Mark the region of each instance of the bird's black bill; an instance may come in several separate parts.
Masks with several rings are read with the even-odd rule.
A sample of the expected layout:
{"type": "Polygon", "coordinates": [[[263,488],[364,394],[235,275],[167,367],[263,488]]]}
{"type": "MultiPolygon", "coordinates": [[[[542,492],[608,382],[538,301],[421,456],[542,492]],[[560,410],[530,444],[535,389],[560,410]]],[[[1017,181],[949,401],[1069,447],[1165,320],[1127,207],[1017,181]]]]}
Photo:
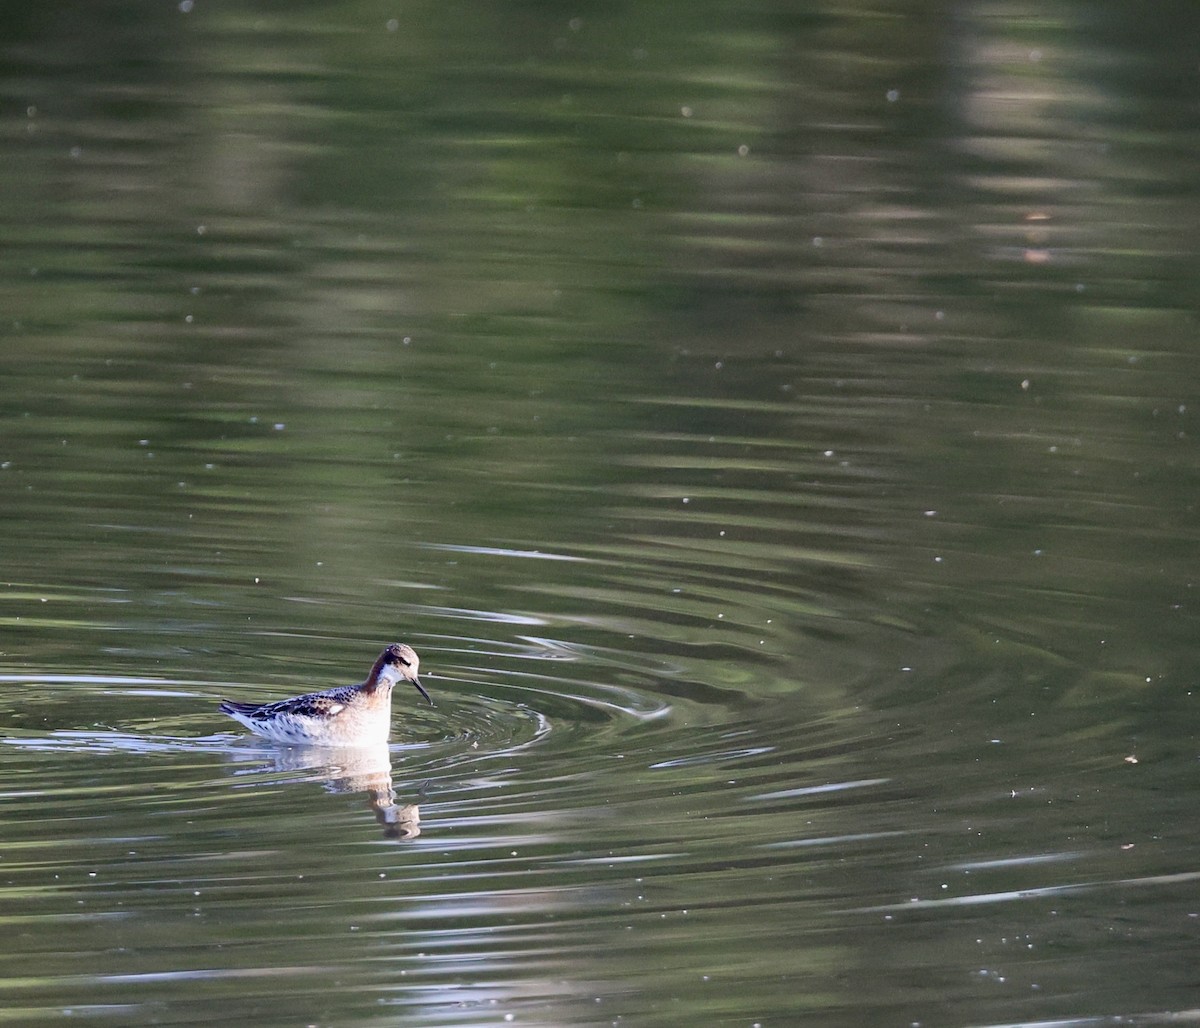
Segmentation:
{"type": "Polygon", "coordinates": [[[418,679],[414,677],[410,680],[415,687],[431,706],[433,704],[432,700],[427,692],[418,679]]]}

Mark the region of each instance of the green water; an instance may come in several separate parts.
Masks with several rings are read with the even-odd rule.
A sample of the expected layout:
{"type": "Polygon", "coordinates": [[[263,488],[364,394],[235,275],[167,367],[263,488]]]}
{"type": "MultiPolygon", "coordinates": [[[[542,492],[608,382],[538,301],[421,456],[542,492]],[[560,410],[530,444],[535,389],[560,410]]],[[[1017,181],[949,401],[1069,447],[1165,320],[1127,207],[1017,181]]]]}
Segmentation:
{"type": "Polygon", "coordinates": [[[1196,933],[1198,451],[1195,51],[1200,19],[1190,5],[1118,3],[482,5],[135,3],[36,4],[0,17],[0,917],[0,1023],[321,1025],[964,1025],[1157,1023],[1194,1016],[1196,933]],[[413,644],[435,707],[398,692],[390,749],[328,752],[270,747],[216,712],[218,699],[272,699],[358,680],[390,640],[413,644]]]}

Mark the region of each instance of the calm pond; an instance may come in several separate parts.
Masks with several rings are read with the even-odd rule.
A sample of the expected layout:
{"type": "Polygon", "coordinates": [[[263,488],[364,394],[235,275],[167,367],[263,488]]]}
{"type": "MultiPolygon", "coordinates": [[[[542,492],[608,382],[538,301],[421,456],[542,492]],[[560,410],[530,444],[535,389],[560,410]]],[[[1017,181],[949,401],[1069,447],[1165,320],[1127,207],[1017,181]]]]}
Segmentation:
{"type": "Polygon", "coordinates": [[[1197,1017],[1200,526],[1196,52],[1200,7],[1101,2],[827,3],[447,4],[72,0],[7,9],[0,21],[0,375],[0,1023],[320,1025],[948,1026],[1153,1024],[1197,1017]],[[341,750],[270,745],[216,711],[219,700],[262,701],[359,681],[389,641],[412,644],[434,706],[398,688],[390,745],[341,750]]]}

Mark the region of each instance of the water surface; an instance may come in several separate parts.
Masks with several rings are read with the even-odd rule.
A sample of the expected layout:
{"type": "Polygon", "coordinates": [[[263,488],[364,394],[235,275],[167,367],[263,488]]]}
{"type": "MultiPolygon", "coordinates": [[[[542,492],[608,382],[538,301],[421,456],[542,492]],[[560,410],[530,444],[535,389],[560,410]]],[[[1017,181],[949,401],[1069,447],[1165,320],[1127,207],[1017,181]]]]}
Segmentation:
{"type": "Polygon", "coordinates": [[[7,14],[0,52],[1,250],[0,672],[0,1021],[137,1024],[962,1025],[1155,1023],[1194,1016],[1197,500],[1195,327],[1194,14],[1186,4],[1145,12],[1108,4],[658,5],[623,10],[187,3],[66,4],[7,14]],[[268,746],[217,714],[219,698],[272,699],[359,680],[384,643],[416,647],[434,708],[400,692],[389,748],[330,752],[268,746]]]}

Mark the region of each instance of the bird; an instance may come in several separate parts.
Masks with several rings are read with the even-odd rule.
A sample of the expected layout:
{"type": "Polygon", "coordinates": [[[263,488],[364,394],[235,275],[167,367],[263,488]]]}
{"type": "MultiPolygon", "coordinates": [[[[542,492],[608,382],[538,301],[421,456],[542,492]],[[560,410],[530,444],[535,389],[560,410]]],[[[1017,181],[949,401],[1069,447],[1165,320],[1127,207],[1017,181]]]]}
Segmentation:
{"type": "Polygon", "coordinates": [[[391,727],[391,702],[393,687],[400,681],[409,681],[432,706],[432,700],[418,678],[419,658],[409,645],[393,642],[383,650],[362,683],[302,695],[279,701],[256,704],[222,700],[218,709],[258,735],[273,741],[296,745],[365,746],[386,743],[391,727]]]}

